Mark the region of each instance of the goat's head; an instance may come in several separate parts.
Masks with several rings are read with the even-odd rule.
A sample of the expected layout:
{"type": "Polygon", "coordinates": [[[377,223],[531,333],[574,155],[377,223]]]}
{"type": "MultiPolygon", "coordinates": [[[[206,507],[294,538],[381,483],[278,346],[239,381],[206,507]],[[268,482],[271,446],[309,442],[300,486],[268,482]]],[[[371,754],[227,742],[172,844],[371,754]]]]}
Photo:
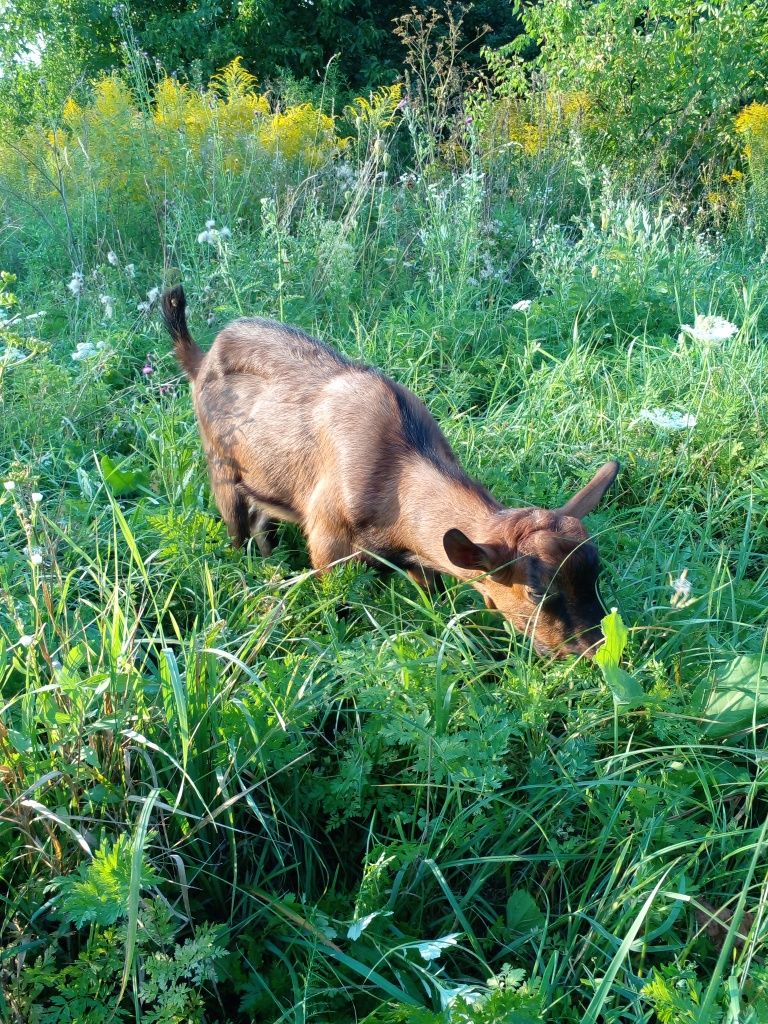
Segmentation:
{"type": "Polygon", "coordinates": [[[587,485],[558,510],[530,509],[507,510],[497,514],[490,532],[476,543],[457,529],[449,530],[442,540],[450,562],[461,569],[479,572],[471,582],[482,594],[488,607],[497,610],[520,631],[531,636],[538,652],[563,657],[569,654],[593,656],[603,637],[600,624],[604,611],[597,589],[600,567],[597,549],[582,522],[583,517],[594,509],[618,473],[619,465],[613,461],[603,466],[587,485]]]}

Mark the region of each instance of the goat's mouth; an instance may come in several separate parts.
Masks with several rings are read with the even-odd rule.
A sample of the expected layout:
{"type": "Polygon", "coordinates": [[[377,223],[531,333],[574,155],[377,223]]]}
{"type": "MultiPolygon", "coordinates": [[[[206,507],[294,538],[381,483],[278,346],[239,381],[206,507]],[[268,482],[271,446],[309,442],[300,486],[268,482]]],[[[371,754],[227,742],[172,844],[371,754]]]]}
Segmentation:
{"type": "Polygon", "coordinates": [[[540,656],[563,660],[572,656],[583,657],[592,660],[603,642],[604,637],[599,627],[589,627],[581,634],[564,641],[550,645],[534,638],[533,643],[534,648],[540,656]]]}

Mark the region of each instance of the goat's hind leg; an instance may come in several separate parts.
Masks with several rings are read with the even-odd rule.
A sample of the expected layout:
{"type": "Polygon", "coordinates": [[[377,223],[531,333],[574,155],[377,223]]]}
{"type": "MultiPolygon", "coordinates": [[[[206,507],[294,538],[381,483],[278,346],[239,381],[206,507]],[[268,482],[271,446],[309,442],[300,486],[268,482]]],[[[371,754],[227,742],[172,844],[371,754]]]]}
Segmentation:
{"type": "Polygon", "coordinates": [[[217,507],[226,526],[232,543],[236,547],[241,547],[250,534],[249,515],[249,506],[239,487],[236,479],[228,469],[224,468],[223,473],[215,464],[211,464],[210,475],[210,481],[217,507]]]}
{"type": "Polygon", "coordinates": [[[249,527],[251,535],[254,539],[262,557],[267,558],[272,554],[277,542],[277,524],[264,509],[254,505],[250,511],[249,527]]]}

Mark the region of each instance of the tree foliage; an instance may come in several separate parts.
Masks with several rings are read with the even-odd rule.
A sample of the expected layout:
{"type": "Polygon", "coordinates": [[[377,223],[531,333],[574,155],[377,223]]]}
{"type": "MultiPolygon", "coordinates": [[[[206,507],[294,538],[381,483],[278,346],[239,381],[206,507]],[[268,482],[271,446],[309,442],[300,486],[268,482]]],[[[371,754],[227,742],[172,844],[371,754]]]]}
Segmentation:
{"type": "MultiPolygon", "coordinates": [[[[19,0],[4,15],[7,28],[0,42],[0,60],[5,70],[1,91],[6,95],[5,107],[55,106],[77,81],[121,66],[124,37],[131,34],[150,58],[158,60],[166,68],[201,83],[238,55],[261,82],[287,72],[291,77],[320,80],[330,61],[337,79],[355,90],[393,80],[402,62],[403,47],[393,33],[393,21],[412,8],[422,12],[432,5],[426,0],[283,0],[133,0],[129,5],[101,0],[19,0]],[[17,61],[39,40],[44,41],[41,68],[17,61]]],[[[466,39],[473,40],[464,56],[479,61],[480,41],[492,46],[508,43],[519,29],[511,0],[482,0],[467,12],[465,20],[466,39]]]]}

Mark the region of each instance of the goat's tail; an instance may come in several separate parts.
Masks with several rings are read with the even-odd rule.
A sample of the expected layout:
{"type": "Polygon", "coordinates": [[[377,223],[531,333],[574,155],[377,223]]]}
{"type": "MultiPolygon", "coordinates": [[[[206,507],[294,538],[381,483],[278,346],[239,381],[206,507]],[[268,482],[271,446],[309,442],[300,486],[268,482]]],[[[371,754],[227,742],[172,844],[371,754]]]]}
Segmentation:
{"type": "Polygon", "coordinates": [[[164,292],[161,301],[161,309],[164,322],[173,340],[176,357],[189,378],[194,381],[205,354],[195,342],[189,332],[186,317],[186,301],[183,288],[178,285],[164,292]]]}

